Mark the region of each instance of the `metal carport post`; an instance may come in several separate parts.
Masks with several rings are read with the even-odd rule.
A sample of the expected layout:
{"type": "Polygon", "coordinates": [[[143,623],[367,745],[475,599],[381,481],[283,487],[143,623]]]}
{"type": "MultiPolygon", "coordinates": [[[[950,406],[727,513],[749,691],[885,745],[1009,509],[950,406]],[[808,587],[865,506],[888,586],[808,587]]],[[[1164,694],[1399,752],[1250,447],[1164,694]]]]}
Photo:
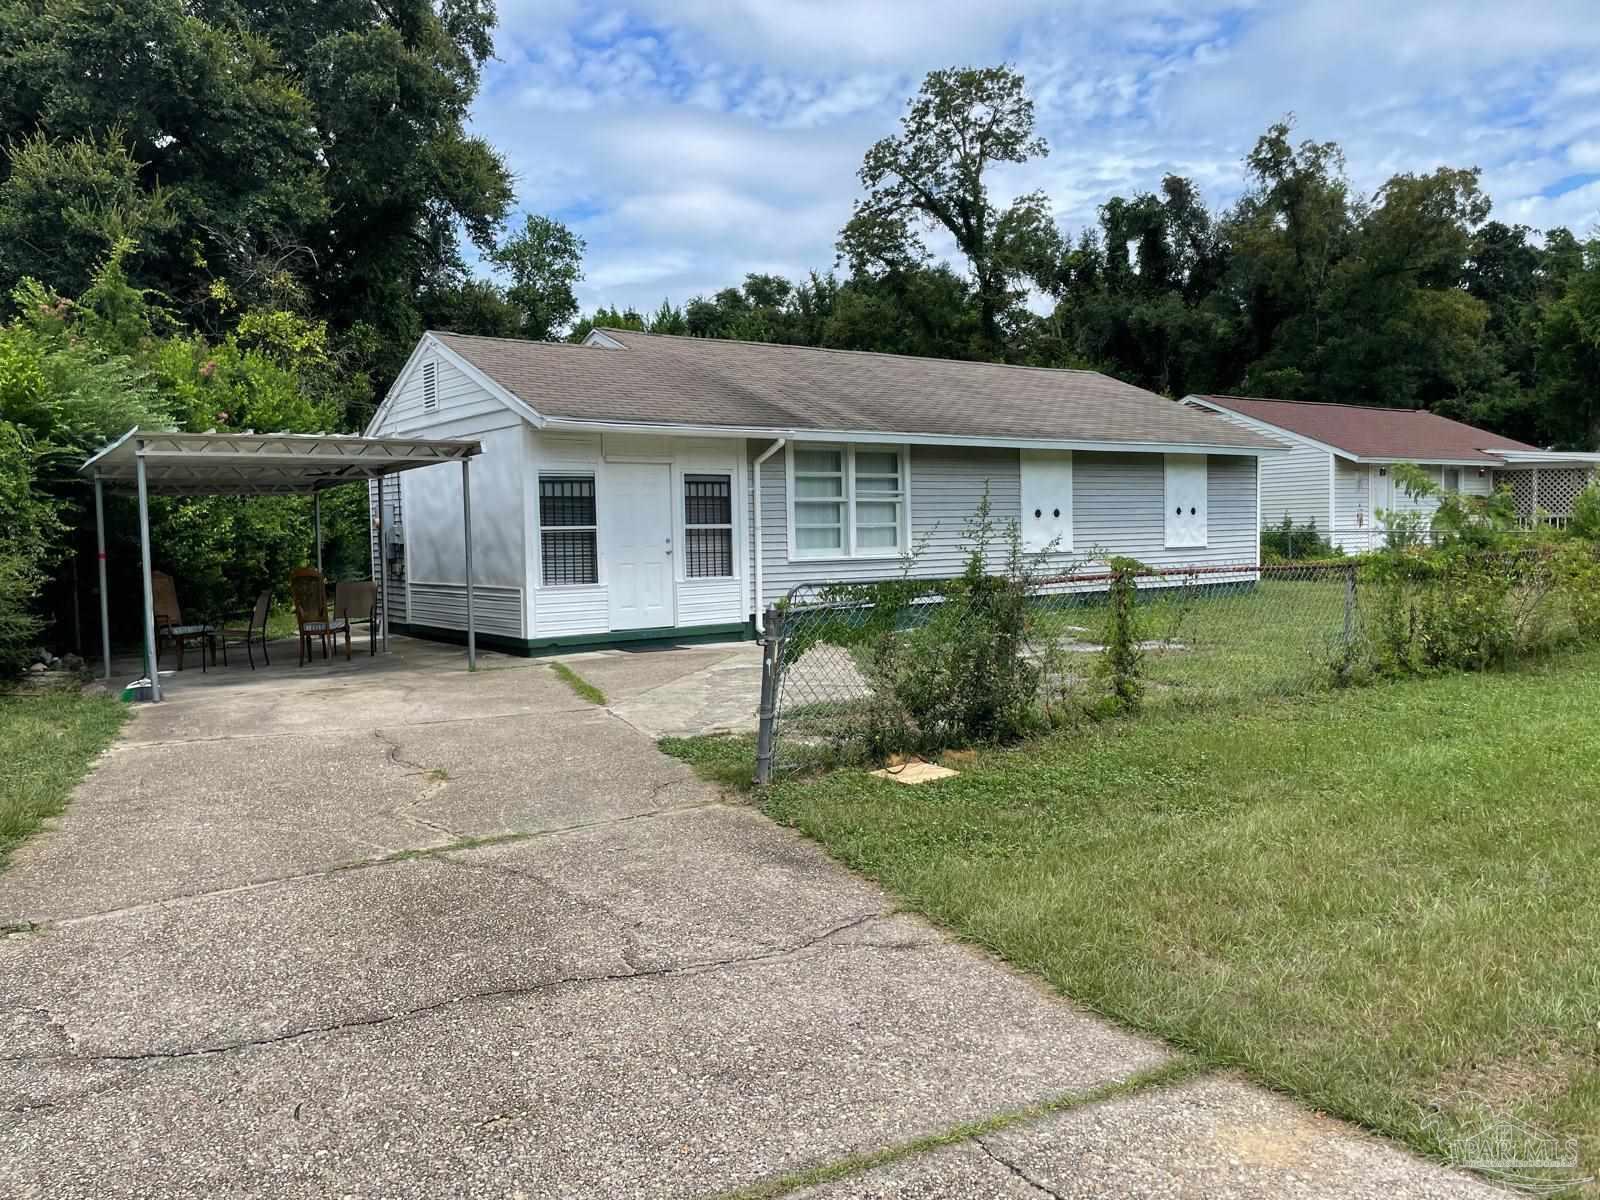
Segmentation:
{"type": "Polygon", "coordinates": [[[468,669],[476,671],[475,625],[473,580],[470,490],[470,457],[461,459],[462,475],[462,505],[464,529],[464,564],[468,669]]]}

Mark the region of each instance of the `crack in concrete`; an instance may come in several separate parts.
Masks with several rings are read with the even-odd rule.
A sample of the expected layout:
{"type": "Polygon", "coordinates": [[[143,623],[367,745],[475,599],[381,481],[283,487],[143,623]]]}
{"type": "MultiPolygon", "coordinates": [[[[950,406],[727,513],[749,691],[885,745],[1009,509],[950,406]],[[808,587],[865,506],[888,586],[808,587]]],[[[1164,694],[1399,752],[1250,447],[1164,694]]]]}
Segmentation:
{"type": "Polygon", "coordinates": [[[243,894],[314,879],[336,877],[347,873],[470,852],[497,846],[557,837],[637,821],[719,807],[735,807],[718,798],[698,804],[669,806],[624,816],[543,829],[473,837],[451,834],[457,839],[444,845],[404,849],[369,859],[358,860],[222,887],[204,889],[77,915],[37,921],[23,921],[5,931],[7,936],[32,936],[59,929],[135,915],[215,897],[243,894]]]}
{"type": "Polygon", "coordinates": [[[974,1143],[993,1161],[1007,1170],[1026,1185],[1044,1195],[1051,1197],[1055,1200],[1067,1200],[1063,1195],[1029,1175],[1021,1168],[996,1152],[982,1137],[975,1135],[970,1140],[974,1143]]]}
{"type": "Polygon", "coordinates": [[[444,998],[404,1010],[304,1027],[274,1035],[181,1050],[96,1054],[42,1054],[0,1055],[0,1063],[56,1064],[173,1062],[218,1056],[295,1041],[309,1037],[373,1028],[415,1019],[468,1004],[513,999],[567,988],[696,974],[763,963],[800,954],[883,915],[873,911],[780,949],[751,955],[739,955],[647,969],[566,976],[531,983],[484,989],[444,998]]]}

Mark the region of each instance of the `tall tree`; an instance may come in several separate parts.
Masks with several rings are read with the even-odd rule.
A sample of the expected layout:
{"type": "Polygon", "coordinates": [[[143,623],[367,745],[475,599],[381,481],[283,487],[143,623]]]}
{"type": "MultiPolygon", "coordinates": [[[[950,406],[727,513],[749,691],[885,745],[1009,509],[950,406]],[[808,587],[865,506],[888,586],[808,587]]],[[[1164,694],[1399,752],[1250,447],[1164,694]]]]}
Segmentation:
{"type": "MultiPolygon", "coordinates": [[[[271,298],[285,273],[299,278],[309,308],[370,352],[380,377],[402,362],[421,325],[415,298],[424,284],[460,266],[459,230],[487,252],[511,199],[509,173],[486,143],[465,133],[465,122],[491,42],[493,10],[490,0],[338,0],[312,5],[272,0],[242,6],[233,0],[0,0],[0,145],[17,148],[32,136],[105,148],[116,130],[145,191],[163,190],[174,222],[147,233],[128,266],[136,282],[156,288],[180,304],[179,317],[201,326],[218,318],[217,283],[248,304],[271,298]]],[[[82,269],[75,256],[42,282],[69,292],[82,269]]],[[[13,177],[15,154],[0,150],[0,184],[13,177]]]]}
{"type": "Polygon", "coordinates": [[[902,119],[901,135],[882,139],[867,152],[858,177],[869,195],[857,202],[837,246],[856,273],[893,274],[926,264],[930,256],[920,229],[941,229],[952,237],[969,264],[978,310],[982,352],[998,358],[1005,352],[1003,320],[1012,315],[1029,285],[1050,278],[1060,257],[1060,239],[1043,192],[1027,193],[1001,208],[991,198],[986,175],[995,163],[1023,163],[1048,153],[1047,143],[1034,132],[1034,110],[1019,72],[1003,67],[931,71],[902,119]]]}
{"type": "Polygon", "coordinates": [[[1561,295],[1549,303],[1541,318],[1539,348],[1541,397],[1544,402],[1542,417],[1547,438],[1563,448],[1600,450],[1600,237],[1581,246],[1578,266],[1566,265],[1568,272],[1563,279],[1561,295]]]}
{"type": "Polygon", "coordinates": [[[522,229],[499,246],[491,255],[492,261],[511,279],[506,291],[507,299],[521,311],[520,336],[535,340],[546,340],[562,334],[579,312],[574,287],[582,278],[583,240],[560,222],[546,216],[529,214],[522,229]]]}

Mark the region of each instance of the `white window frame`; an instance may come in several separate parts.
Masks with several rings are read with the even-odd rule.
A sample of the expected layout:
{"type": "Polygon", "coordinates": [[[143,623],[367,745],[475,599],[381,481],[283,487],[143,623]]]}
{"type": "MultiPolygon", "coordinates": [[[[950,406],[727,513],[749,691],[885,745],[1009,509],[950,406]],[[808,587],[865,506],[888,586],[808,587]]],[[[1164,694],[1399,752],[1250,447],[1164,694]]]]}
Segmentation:
{"type": "Polygon", "coordinates": [[[553,469],[539,471],[536,479],[535,501],[538,524],[538,585],[541,590],[591,589],[603,583],[604,569],[598,523],[600,490],[597,472],[593,469],[553,469]],[[591,582],[548,583],[545,577],[543,551],[546,533],[551,532],[592,532],[595,540],[595,579],[591,582]],[[542,483],[547,480],[588,479],[594,488],[595,523],[591,525],[564,525],[546,526],[543,521],[542,506],[542,483]]]}
{"type": "Polygon", "coordinates": [[[897,538],[895,547],[859,548],[856,543],[857,517],[856,463],[857,443],[790,442],[786,449],[787,550],[789,561],[898,559],[909,550],[911,522],[911,460],[909,444],[889,443],[860,444],[865,453],[895,453],[899,470],[899,489],[897,493],[868,493],[860,499],[864,503],[894,502],[898,505],[897,538]],[[838,498],[842,511],[841,545],[837,548],[802,549],[797,546],[795,513],[796,497],[795,453],[797,449],[840,452],[843,477],[843,494],[838,498]]]}
{"type": "Polygon", "coordinates": [[[683,469],[678,473],[682,523],[683,567],[683,582],[730,580],[738,578],[738,544],[734,519],[737,507],[738,484],[735,472],[730,469],[683,469]],[[691,482],[706,479],[726,479],[729,491],[729,520],[725,523],[689,523],[688,518],[688,488],[691,482]],[[706,531],[726,531],[728,535],[729,555],[729,569],[726,574],[712,575],[697,575],[689,573],[689,533],[706,531]]]}

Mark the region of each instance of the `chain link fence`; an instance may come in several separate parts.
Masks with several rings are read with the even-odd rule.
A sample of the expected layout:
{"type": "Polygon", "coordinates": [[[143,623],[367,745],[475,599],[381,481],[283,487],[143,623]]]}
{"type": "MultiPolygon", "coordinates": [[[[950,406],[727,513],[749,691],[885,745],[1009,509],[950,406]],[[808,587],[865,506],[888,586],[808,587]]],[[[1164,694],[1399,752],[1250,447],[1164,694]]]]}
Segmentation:
{"type": "Polygon", "coordinates": [[[1201,567],[1090,572],[1028,580],[1012,644],[998,645],[992,614],[960,596],[952,580],[898,583],[889,604],[859,587],[815,583],[796,588],[767,614],[759,766],[762,775],[822,762],[859,761],[890,748],[893,738],[939,742],[940,692],[964,686],[955,676],[977,677],[984,695],[1013,683],[1030,692],[1036,717],[1048,723],[1127,704],[1130,679],[1141,708],[1211,704],[1298,693],[1334,680],[1358,654],[1361,633],[1359,576],[1354,564],[1220,564],[1201,567]],[[1120,577],[1130,588],[1119,604],[1115,584],[1120,577]]]}

